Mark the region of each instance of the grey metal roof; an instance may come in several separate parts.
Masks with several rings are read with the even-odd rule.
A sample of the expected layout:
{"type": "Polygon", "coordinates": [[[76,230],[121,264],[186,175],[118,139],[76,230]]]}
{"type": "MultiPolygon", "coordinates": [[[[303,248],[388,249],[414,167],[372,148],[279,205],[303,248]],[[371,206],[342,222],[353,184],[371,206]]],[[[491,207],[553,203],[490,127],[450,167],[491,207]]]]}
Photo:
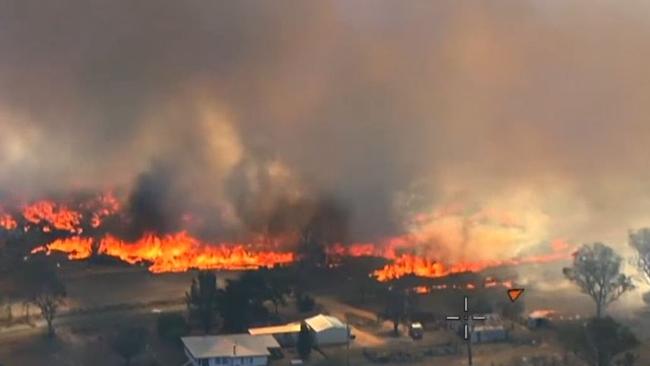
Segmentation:
{"type": "Polygon", "coordinates": [[[232,334],[230,335],[206,336],[194,336],[181,338],[185,346],[194,358],[235,357],[239,357],[266,356],[270,355],[269,348],[279,348],[279,345],[273,336],[267,335],[232,334]]]}

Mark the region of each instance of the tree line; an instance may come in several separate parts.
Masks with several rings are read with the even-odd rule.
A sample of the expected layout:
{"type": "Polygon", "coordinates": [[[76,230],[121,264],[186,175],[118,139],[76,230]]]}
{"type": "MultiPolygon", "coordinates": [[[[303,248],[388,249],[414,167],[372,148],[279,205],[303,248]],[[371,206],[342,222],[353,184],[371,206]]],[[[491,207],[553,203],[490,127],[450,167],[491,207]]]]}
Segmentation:
{"type": "MultiPolygon", "coordinates": [[[[631,366],[636,364],[638,356],[629,351],[641,344],[634,333],[628,328],[607,315],[608,307],[626,293],[632,291],[636,287],[632,276],[623,273],[624,258],[611,247],[603,243],[598,242],[581,246],[574,254],[572,266],[563,269],[564,276],[592,299],[595,305],[595,316],[583,322],[565,325],[558,331],[561,343],[576,356],[589,366],[608,366],[612,365],[631,366]]],[[[644,228],[629,232],[628,243],[636,251],[631,261],[636,267],[646,281],[650,282],[650,228],[644,228]]],[[[650,299],[647,293],[644,298],[649,305],[650,299]]]]}
{"type": "MultiPolygon", "coordinates": [[[[314,300],[304,292],[301,277],[306,270],[300,270],[302,263],[295,269],[280,268],[246,272],[237,280],[228,280],[223,288],[217,287],[217,276],[211,272],[198,272],[185,295],[188,316],[174,319],[172,315],[160,318],[158,332],[176,340],[193,326],[200,328],[206,334],[217,328],[224,332],[244,332],[252,325],[264,323],[286,303],[287,296],[292,293],[300,310],[307,311],[313,308],[314,300]]],[[[624,258],[608,245],[599,242],[583,245],[574,253],[572,266],[562,269],[565,277],[579,287],[581,291],[591,297],[595,305],[595,316],[576,327],[563,330],[564,344],[589,365],[600,366],[610,365],[615,357],[635,346],[639,342],[628,329],[607,316],[608,307],[626,293],[635,288],[633,278],[623,272],[624,258]]],[[[11,297],[36,306],[47,325],[47,333],[50,337],[55,335],[55,320],[67,294],[64,281],[60,278],[57,266],[46,258],[36,256],[23,261],[12,274],[14,286],[11,297]]],[[[628,243],[636,252],[632,262],[650,283],[650,227],[629,232],[628,243]]],[[[416,305],[413,298],[406,297],[399,291],[389,291],[384,317],[393,321],[396,330],[397,326],[416,305]]],[[[0,301],[9,301],[5,293],[0,301]]],[[[633,357],[627,357],[628,362],[633,362],[633,357]]]]}

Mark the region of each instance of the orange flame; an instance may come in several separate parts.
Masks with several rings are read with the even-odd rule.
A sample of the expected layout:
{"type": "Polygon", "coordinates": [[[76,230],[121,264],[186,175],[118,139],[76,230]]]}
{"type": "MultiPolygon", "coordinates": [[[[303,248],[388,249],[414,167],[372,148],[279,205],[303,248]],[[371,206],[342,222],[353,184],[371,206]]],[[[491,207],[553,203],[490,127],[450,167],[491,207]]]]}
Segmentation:
{"type": "Polygon", "coordinates": [[[393,263],[387,265],[373,273],[376,278],[382,282],[402,277],[406,275],[414,275],[422,277],[429,277],[433,278],[445,276],[450,273],[446,267],[441,263],[424,258],[411,255],[403,254],[403,255],[394,260],[393,263]]]}
{"type": "Polygon", "coordinates": [[[0,228],[2,228],[6,230],[12,230],[16,228],[17,227],[17,223],[13,218],[11,215],[2,213],[0,211],[0,228]]]}
{"type": "Polygon", "coordinates": [[[120,210],[121,206],[119,202],[113,195],[111,192],[98,196],[97,200],[89,205],[91,209],[94,209],[92,213],[91,221],[90,223],[93,228],[98,228],[102,223],[105,218],[116,213],[120,210]]]}
{"type": "Polygon", "coordinates": [[[414,288],[414,292],[418,294],[427,294],[431,292],[431,290],[429,287],[425,286],[418,286],[414,288]]]}
{"type": "Polygon", "coordinates": [[[553,317],[557,315],[557,311],[552,309],[539,309],[531,312],[529,315],[530,318],[548,318],[553,317]]]}
{"type": "MultiPolygon", "coordinates": [[[[227,244],[212,245],[203,243],[185,232],[175,234],[160,236],[149,234],[134,243],[127,243],[109,234],[101,240],[98,249],[98,253],[116,257],[128,263],[133,264],[146,262],[151,263],[149,270],[154,273],[186,271],[193,268],[206,269],[239,270],[269,267],[294,262],[294,253],[249,250],[246,245],[238,244],[231,245],[227,244]]],[[[68,253],[68,259],[86,259],[92,254],[93,241],[89,239],[75,237],[69,239],[57,240],[45,246],[34,249],[31,253],[45,252],[49,254],[53,251],[68,253]]]]}
{"type": "MultiPolygon", "coordinates": [[[[526,264],[536,264],[547,263],[571,258],[572,254],[568,244],[564,245],[559,241],[554,241],[552,244],[553,252],[549,254],[499,260],[487,260],[472,262],[460,262],[448,266],[442,263],[429,259],[408,254],[403,254],[382,268],[373,272],[378,281],[384,282],[399,278],[408,275],[413,275],[432,278],[442,277],[457,273],[468,272],[479,272],[486,269],[503,266],[514,266],[526,264]]],[[[503,285],[512,287],[512,283],[507,282],[503,285]]]]}
{"type": "Polygon", "coordinates": [[[256,252],[247,250],[243,244],[229,245],[225,244],[215,245],[210,245],[202,243],[185,232],[162,236],[147,235],[134,243],[126,243],[112,236],[107,236],[102,240],[99,251],[104,254],[116,257],[131,264],[145,261],[153,263],[149,268],[153,273],[186,271],[191,268],[208,269],[226,269],[230,270],[247,269],[256,269],[262,267],[272,267],[276,265],[289,263],[294,260],[293,253],[283,253],[266,251],[256,252]]]}
{"type": "MultiPolygon", "coordinates": [[[[295,254],[276,249],[297,241],[295,233],[282,237],[271,238],[266,235],[253,239],[254,245],[224,243],[212,245],[191,236],[185,231],[169,235],[148,234],[136,241],[129,243],[110,235],[97,239],[82,237],[83,227],[99,228],[109,216],[119,213],[122,208],[120,202],[109,192],[79,205],[65,205],[44,199],[22,207],[22,215],[25,220],[17,223],[12,216],[0,212],[0,227],[10,230],[20,227],[26,232],[34,228],[33,224],[38,224],[45,234],[58,230],[68,232],[73,236],[66,239],[58,239],[45,246],[35,249],[33,253],[57,251],[67,253],[70,259],[83,259],[92,255],[95,249],[97,253],[116,257],[128,263],[149,263],[151,272],[178,272],[192,268],[207,269],[251,269],[289,263],[295,260],[295,254]]],[[[327,254],[331,256],[374,256],[389,259],[391,263],[373,272],[373,276],[380,281],[387,281],[409,275],[434,278],[462,272],[477,272],[488,268],[500,266],[511,266],[530,263],[542,263],[570,258],[569,245],[561,241],[553,242],[551,254],[518,258],[457,263],[449,265],[431,257],[408,254],[427,242],[424,237],[411,233],[385,239],[377,243],[334,244],[328,248],[327,254]]],[[[184,223],[191,224],[196,219],[187,213],[183,218],[184,223]]],[[[415,217],[416,222],[430,220],[425,214],[415,217]]],[[[483,287],[504,285],[508,283],[488,282],[483,287]]]]}
{"type": "Polygon", "coordinates": [[[68,254],[68,259],[73,260],[78,260],[90,257],[92,253],[92,246],[93,242],[91,238],[84,238],[76,236],[70,238],[58,239],[45,246],[35,248],[30,252],[33,254],[41,252],[44,252],[49,255],[54,251],[62,252],[68,254]]]}
{"type": "Polygon", "coordinates": [[[38,201],[23,208],[23,215],[26,220],[34,224],[44,223],[49,224],[55,228],[60,230],[64,230],[73,233],[81,233],[81,228],[79,227],[82,216],[81,214],[68,208],[63,205],[57,205],[56,203],[49,201],[38,201]]]}

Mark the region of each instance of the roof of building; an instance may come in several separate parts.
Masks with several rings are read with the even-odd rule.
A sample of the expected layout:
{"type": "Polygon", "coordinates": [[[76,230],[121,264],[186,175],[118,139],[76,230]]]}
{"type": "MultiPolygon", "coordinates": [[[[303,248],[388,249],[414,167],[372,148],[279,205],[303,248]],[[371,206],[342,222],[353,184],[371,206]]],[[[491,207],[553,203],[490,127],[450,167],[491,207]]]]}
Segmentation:
{"type": "Polygon", "coordinates": [[[319,332],[327,329],[336,328],[346,328],[346,325],[338,319],[334,317],[320,314],[313,317],[305,319],[305,321],[309,327],[315,331],[315,332],[319,332]]]}
{"type": "Polygon", "coordinates": [[[249,334],[254,335],[269,335],[276,334],[297,333],[300,331],[301,325],[298,321],[295,323],[290,323],[282,325],[270,326],[265,327],[251,328],[248,330],[249,334]]]}
{"type": "MultiPolygon", "coordinates": [[[[320,332],[327,329],[338,328],[336,329],[346,328],[346,325],[337,318],[326,315],[321,314],[305,319],[304,321],[308,326],[311,329],[316,332],[320,332]]],[[[294,322],[286,324],[265,327],[251,328],[248,331],[250,335],[270,335],[277,334],[298,333],[301,328],[301,322],[294,322]]]]}
{"type": "Polygon", "coordinates": [[[529,318],[534,319],[540,319],[552,317],[556,315],[556,311],[552,310],[544,309],[540,309],[542,310],[536,310],[531,312],[528,316],[529,318]]]}
{"type": "Polygon", "coordinates": [[[248,334],[232,334],[230,335],[208,336],[194,336],[181,338],[186,348],[194,358],[198,359],[220,357],[235,357],[266,356],[270,355],[269,348],[278,348],[280,347],[276,340],[270,335],[262,335],[256,336],[248,334]]]}

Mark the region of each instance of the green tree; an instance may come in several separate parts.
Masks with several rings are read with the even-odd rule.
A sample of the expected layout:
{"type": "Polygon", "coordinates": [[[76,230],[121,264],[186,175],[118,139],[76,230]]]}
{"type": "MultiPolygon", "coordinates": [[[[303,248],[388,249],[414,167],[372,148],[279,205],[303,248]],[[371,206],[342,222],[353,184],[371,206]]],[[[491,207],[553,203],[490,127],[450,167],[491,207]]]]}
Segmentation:
{"type": "Polygon", "coordinates": [[[563,269],[564,275],[571,281],[578,285],[582,292],[591,296],[596,305],[596,317],[601,318],[608,305],[617,300],[624,293],[634,288],[631,278],[620,272],[621,268],[622,258],[615,253],[613,249],[601,243],[596,243],[589,245],[584,245],[575,253],[572,267],[563,269]]]}
{"type": "Polygon", "coordinates": [[[190,289],[186,294],[186,302],[190,319],[195,320],[199,322],[204,332],[207,333],[211,330],[215,322],[218,311],[219,291],[217,287],[216,275],[211,272],[199,272],[196,278],[193,279],[190,289]]]}
{"type": "Polygon", "coordinates": [[[259,270],[260,275],[264,277],[266,281],[266,293],[265,298],[272,303],[274,307],[274,311],[276,315],[279,313],[279,306],[286,306],[286,296],[288,296],[290,292],[291,282],[289,275],[285,268],[275,268],[269,269],[266,268],[259,270]]]}
{"type": "Polygon", "coordinates": [[[305,322],[302,322],[296,345],[297,351],[300,357],[305,360],[309,359],[312,349],[314,345],[314,341],[313,336],[305,322]]]}
{"type": "Polygon", "coordinates": [[[247,295],[250,301],[257,307],[262,307],[265,302],[269,302],[274,305],[276,313],[279,305],[285,304],[284,296],[288,291],[288,284],[278,276],[274,275],[274,271],[270,269],[263,269],[259,270],[246,272],[241,276],[239,280],[241,284],[247,291],[247,295]]]}
{"type": "Polygon", "coordinates": [[[23,273],[22,284],[24,293],[28,302],[38,307],[44,320],[46,321],[48,336],[53,337],[55,333],[54,325],[53,323],[60,306],[63,304],[66,296],[66,289],[64,284],[60,278],[56,269],[51,262],[44,260],[31,260],[23,269],[23,273]]]}
{"type": "Polygon", "coordinates": [[[111,347],[116,353],[122,357],[126,366],[130,365],[133,358],[139,354],[144,350],[146,343],[146,338],[147,334],[146,329],[139,327],[127,327],[123,328],[120,328],[111,340],[111,347]]]}
{"type": "Polygon", "coordinates": [[[245,274],[238,280],[229,280],[225,289],[220,291],[219,296],[219,307],[223,320],[223,327],[225,331],[232,332],[246,331],[251,324],[266,321],[269,315],[268,311],[264,305],[268,295],[266,286],[260,276],[250,272],[245,274]]]}
{"type": "Polygon", "coordinates": [[[185,318],[181,314],[173,313],[166,313],[159,316],[157,320],[157,330],[160,337],[165,340],[180,344],[180,338],[188,334],[189,328],[185,318]]]}
{"type": "Polygon", "coordinates": [[[603,318],[593,318],[583,324],[575,323],[566,325],[558,330],[558,336],[562,344],[579,358],[591,366],[610,366],[615,357],[638,346],[639,342],[635,335],[626,327],[618,323],[610,317],[603,318]]]}

